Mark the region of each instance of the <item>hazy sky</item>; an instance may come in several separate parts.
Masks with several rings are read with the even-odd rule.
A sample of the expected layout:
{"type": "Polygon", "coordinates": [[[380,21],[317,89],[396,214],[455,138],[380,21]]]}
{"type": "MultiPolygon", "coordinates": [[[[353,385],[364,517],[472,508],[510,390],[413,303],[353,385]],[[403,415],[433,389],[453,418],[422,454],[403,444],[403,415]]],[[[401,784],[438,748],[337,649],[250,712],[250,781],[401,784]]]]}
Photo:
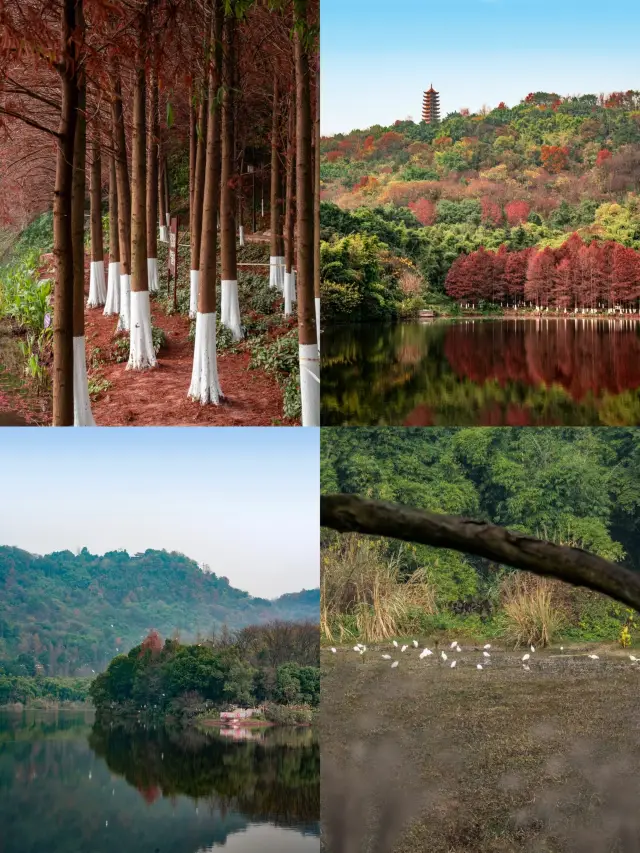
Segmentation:
{"type": "Polygon", "coordinates": [[[562,95],[606,92],[640,88],[640,53],[637,46],[640,17],[640,2],[630,0],[482,0],[321,0],[321,69],[322,77],[321,130],[324,135],[365,128],[377,123],[387,125],[409,116],[420,121],[423,91],[432,83],[441,94],[441,115],[467,107],[474,113],[484,104],[494,107],[502,100],[509,105],[517,103],[531,91],[554,91],[562,95]]]}
{"type": "Polygon", "coordinates": [[[233,586],[266,598],[319,586],[319,430],[295,428],[132,428],[54,429],[4,428],[0,431],[0,544],[16,546],[37,554],[66,549],[74,551],[84,546],[98,554],[121,547],[133,554],[151,548],[179,551],[228,578],[233,586]]]}

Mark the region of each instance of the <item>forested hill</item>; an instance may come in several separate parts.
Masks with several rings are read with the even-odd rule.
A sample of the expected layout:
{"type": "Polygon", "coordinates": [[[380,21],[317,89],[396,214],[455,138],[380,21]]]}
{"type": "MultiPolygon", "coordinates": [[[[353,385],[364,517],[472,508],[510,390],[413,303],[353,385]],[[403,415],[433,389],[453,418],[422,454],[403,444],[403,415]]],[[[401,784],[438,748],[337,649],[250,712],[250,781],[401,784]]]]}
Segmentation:
{"type": "Polygon", "coordinates": [[[23,654],[43,665],[48,674],[74,673],[86,667],[100,672],[118,652],[125,652],[138,644],[151,628],[166,637],[178,632],[184,642],[219,632],[225,624],[231,630],[276,620],[317,622],[319,617],[319,590],[306,590],[285,595],[272,601],[254,597],[230,585],[229,580],[212,572],[179,553],[153,550],[132,556],[124,551],[113,551],[97,557],[84,548],[78,555],[66,550],[41,557],[13,547],[0,547],[0,661],[11,661],[23,654]]]}
{"type": "MultiPolygon", "coordinates": [[[[437,304],[440,297],[514,304],[524,301],[561,308],[601,303],[631,305],[638,296],[640,235],[640,92],[630,91],[601,96],[561,97],[554,93],[532,92],[516,105],[501,104],[474,115],[462,110],[433,125],[408,120],[324,138],[321,143],[322,160],[323,314],[333,320],[385,317],[437,304]],[[584,251],[578,263],[578,248],[595,243],[591,265],[598,268],[599,292],[594,294],[558,288],[549,293],[524,275],[507,275],[502,287],[461,289],[447,279],[451,266],[458,256],[476,254],[481,247],[493,253],[556,249],[552,266],[576,269],[586,259],[584,251]],[[556,252],[575,232],[577,236],[562,257],[556,252]],[[600,259],[596,249],[608,243],[611,257],[600,259]],[[631,251],[614,254],[615,245],[631,251]]],[[[500,280],[499,269],[486,277],[500,280]]]]}

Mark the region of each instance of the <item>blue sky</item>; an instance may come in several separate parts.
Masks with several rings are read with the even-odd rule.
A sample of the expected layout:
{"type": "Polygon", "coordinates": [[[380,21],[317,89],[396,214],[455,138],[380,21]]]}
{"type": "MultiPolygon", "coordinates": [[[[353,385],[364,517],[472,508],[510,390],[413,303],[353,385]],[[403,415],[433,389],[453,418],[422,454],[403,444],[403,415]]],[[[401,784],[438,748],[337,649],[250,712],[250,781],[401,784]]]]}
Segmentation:
{"type": "Polygon", "coordinates": [[[65,549],[74,551],[85,546],[95,554],[122,547],[132,553],[152,548],[179,551],[229,578],[231,585],[268,598],[319,585],[319,430],[294,428],[135,428],[55,429],[3,428],[0,432],[0,544],[13,545],[38,554],[65,549]]]}
{"type": "Polygon", "coordinates": [[[493,108],[503,99],[509,106],[520,101],[530,91],[555,91],[562,95],[606,92],[640,88],[640,54],[637,48],[640,4],[626,0],[535,0],[348,0],[321,0],[321,57],[322,81],[321,130],[324,135],[365,128],[377,123],[387,125],[410,116],[419,121],[423,92],[432,83],[441,94],[442,115],[467,107],[474,113],[485,104],[493,108]]]}

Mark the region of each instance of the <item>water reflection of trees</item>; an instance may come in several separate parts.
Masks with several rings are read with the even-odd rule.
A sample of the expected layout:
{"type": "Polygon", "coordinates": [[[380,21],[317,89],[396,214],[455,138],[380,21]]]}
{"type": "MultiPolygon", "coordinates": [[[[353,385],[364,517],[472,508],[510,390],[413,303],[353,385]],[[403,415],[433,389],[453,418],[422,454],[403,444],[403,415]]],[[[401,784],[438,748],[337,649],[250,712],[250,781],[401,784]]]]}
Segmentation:
{"type": "Polygon", "coordinates": [[[437,425],[570,425],[637,424],[640,420],[640,325],[631,321],[541,319],[418,324],[334,330],[325,342],[323,356],[322,422],[326,425],[370,424],[437,425]]]}
{"type": "Polygon", "coordinates": [[[224,814],[230,810],[239,811],[252,820],[262,820],[286,826],[319,821],[319,747],[313,732],[308,729],[289,736],[288,740],[278,736],[259,742],[230,743],[217,736],[191,729],[184,731],[171,731],[161,727],[142,729],[123,726],[104,728],[95,725],[89,738],[89,743],[94,752],[104,760],[111,771],[123,777],[150,802],[159,796],[170,797],[184,795],[194,799],[205,800],[224,814]]]}

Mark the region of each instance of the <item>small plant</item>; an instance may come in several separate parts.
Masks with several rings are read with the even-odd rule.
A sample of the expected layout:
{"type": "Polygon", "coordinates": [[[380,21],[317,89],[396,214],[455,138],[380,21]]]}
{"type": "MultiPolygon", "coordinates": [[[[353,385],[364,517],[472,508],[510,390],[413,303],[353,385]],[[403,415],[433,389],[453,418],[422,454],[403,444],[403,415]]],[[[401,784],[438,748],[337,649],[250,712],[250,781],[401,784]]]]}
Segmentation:
{"type": "MultiPolygon", "coordinates": [[[[130,348],[130,339],[128,335],[119,333],[114,343],[115,355],[115,361],[119,363],[129,360],[130,348]]],[[[152,327],[152,343],[156,356],[160,350],[166,345],[166,333],[160,328],[156,327],[152,327]]]]}
{"type": "Polygon", "coordinates": [[[101,394],[106,392],[112,387],[112,383],[107,379],[99,377],[88,378],[88,391],[91,399],[95,401],[101,394]]]}
{"type": "Polygon", "coordinates": [[[622,648],[628,648],[631,644],[631,637],[629,628],[626,624],[622,629],[620,633],[619,642],[622,648]]]}

